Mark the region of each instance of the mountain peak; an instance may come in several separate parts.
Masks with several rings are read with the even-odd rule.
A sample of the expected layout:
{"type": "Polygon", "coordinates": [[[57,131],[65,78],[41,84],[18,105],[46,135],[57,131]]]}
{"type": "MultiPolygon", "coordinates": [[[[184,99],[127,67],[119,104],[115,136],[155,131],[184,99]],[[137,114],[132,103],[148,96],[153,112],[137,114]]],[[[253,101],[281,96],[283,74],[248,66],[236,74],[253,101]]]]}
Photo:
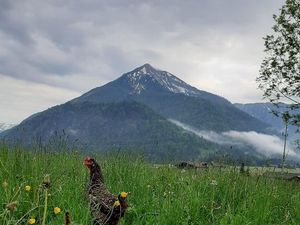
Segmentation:
{"type": "Polygon", "coordinates": [[[145,64],[140,67],[147,69],[148,70],[155,70],[155,68],[148,63],[145,63],[145,64]]]}
{"type": "Polygon", "coordinates": [[[163,70],[157,69],[148,63],[136,68],[129,72],[125,73],[117,79],[101,87],[96,88],[86,93],[80,97],[72,100],[72,102],[89,101],[93,100],[98,102],[101,98],[104,102],[115,101],[120,101],[126,99],[139,98],[139,95],[145,96],[155,96],[161,94],[179,94],[187,96],[199,98],[222,104],[230,104],[230,102],[222,97],[215,95],[205,91],[200,90],[186,83],[182,80],[172,74],[168,72],[163,70]]]}
{"type": "Polygon", "coordinates": [[[140,74],[149,74],[147,75],[155,74],[159,72],[163,72],[155,68],[151,65],[148,63],[145,64],[135,69],[131,72],[128,73],[137,72],[140,74]]]}
{"type": "Polygon", "coordinates": [[[147,90],[155,85],[168,91],[175,93],[181,93],[187,95],[195,95],[198,90],[191,86],[186,83],[170,73],[169,72],[160,70],[147,63],[129,72],[124,75],[128,80],[133,90],[131,94],[139,94],[143,91],[147,90]]]}

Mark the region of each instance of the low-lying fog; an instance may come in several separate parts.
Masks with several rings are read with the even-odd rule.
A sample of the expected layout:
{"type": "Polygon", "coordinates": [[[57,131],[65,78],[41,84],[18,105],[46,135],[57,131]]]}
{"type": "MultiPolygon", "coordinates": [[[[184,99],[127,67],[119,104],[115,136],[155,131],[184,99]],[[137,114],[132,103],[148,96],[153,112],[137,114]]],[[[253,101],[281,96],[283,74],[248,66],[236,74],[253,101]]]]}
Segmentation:
{"type": "MultiPolygon", "coordinates": [[[[283,150],[284,142],[280,137],[273,135],[264,134],[253,131],[248,131],[250,132],[244,131],[243,132],[237,131],[228,131],[219,133],[212,131],[198,130],[190,126],[175,120],[169,118],[169,121],[184,129],[197,135],[205,139],[218,144],[223,144],[235,146],[249,145],[253,147],[256,151],[265,155],[266,156],[278,155],[282,155],[283,150]]],[[[287,150],[288,156],[298,156],[292,149],[291,144],[287,144],[287,150]]]]}

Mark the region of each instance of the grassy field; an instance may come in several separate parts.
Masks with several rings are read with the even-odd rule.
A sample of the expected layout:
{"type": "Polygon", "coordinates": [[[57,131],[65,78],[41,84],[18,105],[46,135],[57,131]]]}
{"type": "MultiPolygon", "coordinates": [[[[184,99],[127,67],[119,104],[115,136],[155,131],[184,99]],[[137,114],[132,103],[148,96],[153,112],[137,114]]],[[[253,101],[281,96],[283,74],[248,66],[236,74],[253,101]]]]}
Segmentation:
{"type": "MultiPolygon", "coordinates": [[[[191,225],[220,224],[253,225],[300,224],[300,187],[299,183],[268,179],[257,176],[243,176],[233,169],[223,170],[215,169],[192,171],[180,170],[170,166],[155,166],[145,163],[141,158],[121,155],[97,155],[96,159],[102,166],[107,186],[111,192],[116,194],[122,191],[129,192],[128,202],[130,206],[126,215],[120,224],[151,225],[159,224],[164,225],[191,225]]],[[[84,191],[88,178],[88,174],[82,163],[84,155],[74,152],[57,152],[47,153],[42,151],[38,152],[8,149],[4,146],[0,146],[0,202],[4,207],[0,209],[0,224],[27,224],[30,218],[35,218],[35,223],[39,224],[44,212],[45,193],[41,186],[45,174],[50,174],[51,184],[49,191],[46,224],[57,225],[63,224],[64,212],[69,211],[72,219],[72,224],[90,224],[88,205],[84,197],[84,191]],[[53,211],[56,206],[62,210],[57,216],[53,211]],[[11,209],[7,209],[7,204],[13,202],[11,209]],[[29,191],[24,190],[26,186],[32,187],[29,191]]]]}

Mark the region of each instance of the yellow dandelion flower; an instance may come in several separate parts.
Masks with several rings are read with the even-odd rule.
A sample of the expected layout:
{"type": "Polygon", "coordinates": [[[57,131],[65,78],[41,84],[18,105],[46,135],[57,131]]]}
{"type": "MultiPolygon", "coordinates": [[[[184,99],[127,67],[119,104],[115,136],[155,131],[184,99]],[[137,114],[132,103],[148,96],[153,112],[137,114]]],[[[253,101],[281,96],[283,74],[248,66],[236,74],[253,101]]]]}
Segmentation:
{"type": "Polygon", "coordinates": [[[8,184],[5,180],[2,184],[3,189],[4,188],[7,188],[8,186],[8,184]]]}
{"type": "Polygon", "coordinates": [[[59,214],[61,211],[62,210],[58,207],[55,207],[54,210],[53,210],[55,215],[59,214]]]}
{"type": "Polygon", "coordinates": [[[114,207],[120,206],[120,202],[119,201],[115,201],[113,205],[114,206],[116,206],[114,207]]]}
{"type": "Polygon", "coordinates": [[[32,218],[28,220],[28,224],[35,224],[36,220],[33,218],[32,218]]]}
{"type": "Polygon", "coordinates": [[[27,185],[24,187],[24,188],[26,192],[29,192],[31,190],[31,186],[27,185]]]}
{"type": "Polygon", "coordinates": [[[125,199],[126,198],[128,194],[125,192],[121,192],[120,195],[121,198],[125,199]]]}

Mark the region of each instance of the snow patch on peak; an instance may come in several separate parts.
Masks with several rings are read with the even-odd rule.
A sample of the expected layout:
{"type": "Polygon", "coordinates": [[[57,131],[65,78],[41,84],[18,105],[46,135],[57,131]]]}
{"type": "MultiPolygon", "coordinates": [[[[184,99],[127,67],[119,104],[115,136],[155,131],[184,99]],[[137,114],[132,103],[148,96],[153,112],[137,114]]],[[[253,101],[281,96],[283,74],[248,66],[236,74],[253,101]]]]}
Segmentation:
{"type": "Polygon", "coordinates": [[[149,64],[146,64],[126,74],[127,77],[133,90],[131,94],[140,94],[144,89],[145,91],[147,87],[147,83],[150,81],[158,83],[159,85],[168,90],[174,93],[181,93],[187,95],[196,95],[198,94],[198,90],[187,84],[186,83],[170,73],[169,72],[156,69],[149,64]]]}
{"type": "Polygon", "coordinates": [[[141,70],[140,72],[143,74],[146,74],[147,72],[145,65],[141,70]]]}
{"type": "Polygon", "coordinates": [[[0,133],[15,126],[15,124],[0,123],[0,133]]]}
{"type": "Polygon", "coordinates": [[[173,86],[176,87],[178,92],[182,93],[186,93],[187,92],[188,93],[187,89],[184,88],[176,85],[173,86]]]}
{"type": "Polygon", "coordinates": [[[175,77],[175,76],[168,72],[166,72],[166,75],[170,76],[168,77],[173,77],[178,80],[179,80],[179,79],[175,77]]]}

